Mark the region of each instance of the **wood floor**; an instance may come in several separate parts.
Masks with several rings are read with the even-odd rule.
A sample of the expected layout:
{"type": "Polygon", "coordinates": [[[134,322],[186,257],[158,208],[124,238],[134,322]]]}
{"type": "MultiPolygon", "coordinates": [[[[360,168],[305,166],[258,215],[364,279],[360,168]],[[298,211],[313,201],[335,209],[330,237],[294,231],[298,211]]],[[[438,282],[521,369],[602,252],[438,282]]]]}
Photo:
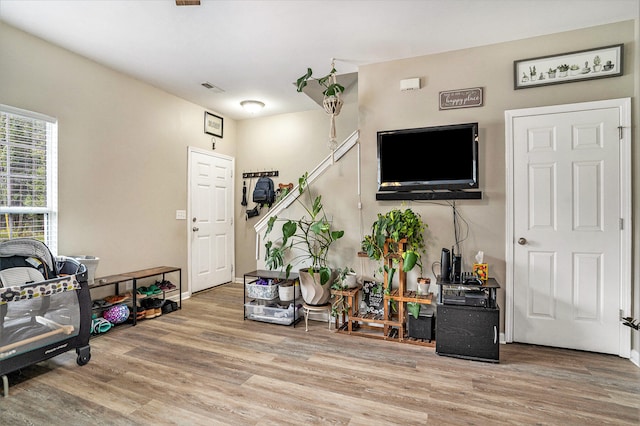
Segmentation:
{"type": "Polygon", "coordinates": [[[308,333],[301,322],[296,328],[242,320],[242,285],[231,283],[197,295],[184,302],[183,310],[140,322],[136,327],[120,327],[92,340],[92,360],[84,367],[77,366],[73,351],[10,376],[10,397],[0,399],[0,425],[144,425],[288,425],[333,424],[357,425],[524,424],[563,425],[640,424],[640,370],[628,360],[613,356],[516,344],[501,345],[501,364],[482,363],[438,356],[431,348],[345,335],[329,331],[326,323],[311,321],[308,333]]]}

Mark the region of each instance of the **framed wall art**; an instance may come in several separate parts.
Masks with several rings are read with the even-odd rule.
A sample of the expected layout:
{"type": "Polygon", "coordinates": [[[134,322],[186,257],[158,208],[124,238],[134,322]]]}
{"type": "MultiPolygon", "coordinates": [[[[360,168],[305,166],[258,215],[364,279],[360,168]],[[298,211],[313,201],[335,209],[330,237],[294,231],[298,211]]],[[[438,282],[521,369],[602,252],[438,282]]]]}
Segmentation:
{"type": "Polygon", "coordinates": [[[554,55],[514,61],[514,89],[519,89],[587,80],[620,76],[623,74],[623,44],[608,46],[554,55]]]}
{"type": "Polygon", "coordinates": [[[204,120],[204,133],[221,138],[223,138],[223,118],[205,111],[204,120]]]}

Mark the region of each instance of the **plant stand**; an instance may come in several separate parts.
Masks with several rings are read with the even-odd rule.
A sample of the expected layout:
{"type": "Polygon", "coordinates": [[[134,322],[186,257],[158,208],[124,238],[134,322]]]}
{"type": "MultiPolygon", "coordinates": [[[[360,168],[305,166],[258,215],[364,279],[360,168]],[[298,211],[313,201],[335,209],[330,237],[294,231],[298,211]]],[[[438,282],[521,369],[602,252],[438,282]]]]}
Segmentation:
{"type": "Polygon", "coordinates": [[[308,318],[310,312],[325,312],[325,311],[329,313],[329,317],[328,324],[329,330],[331,330],[331,312],[332,304],[328,303],[321,305],[308,305],[307,303],[303,303],[303,308],[305,323],[305,331],[309,332],[308,331],[308,318]]]}
{"type": "Polygon", "coordinates": [[[346,322],[336,331],[354,335],[415,344],[431,347],[435,347],[435,341],[427,342],[420,340],[406,338],[406,303],[411,302],[423,304],[431,304],[433,300],[433,292],[426,295],[406,290],[406,274],[403,270],[403,257],[406,241],[401,239],[399,243],[399,250],[397,255],[389,255],[389,244],[394,242],[389,240],[385,243],[384,250],[385,267],[392,267],[395,260],[397,262],[398,288],[392,289],[388,279],[388,274],[385,269],[384,278],[384,313],[383,318],[372,314],[363,314],[359,313],[358,296],[361,288],[350,290],[332,290],[332,294],[345,296],[349,305],[346,322]],[[392,312],[390,306],[392,301],[397,303],[397,312],[392,312]]]}

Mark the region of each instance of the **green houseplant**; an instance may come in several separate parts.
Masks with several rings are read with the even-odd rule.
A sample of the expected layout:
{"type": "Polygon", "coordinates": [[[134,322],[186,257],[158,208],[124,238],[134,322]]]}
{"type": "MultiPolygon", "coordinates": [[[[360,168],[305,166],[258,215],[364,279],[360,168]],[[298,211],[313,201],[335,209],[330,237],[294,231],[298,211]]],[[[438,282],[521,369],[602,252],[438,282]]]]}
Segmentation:
{"type": "Polygon", "coordinates": [[[296,84],[298,92],[302,92],[307,85],[310,79],[316,79],[319,84],[324,88],[323,95],[327,97],[336,96],[339,94],[344,92],[345,88],[336,82],[334,78],[337,71],[334,66],[328,74],[319,78],[314,78],[312,69],[308,67],[306,73],[297,79],[296,84]]]}
{"type": "Polygon", "coordinates": [[[303,299],[310,304],[318,305],[326,303],[330,296],[330,286],[332,282],[332,271],[327,262],[330,246],[344,235],[344,230],[334,230],[332,224],[323,207],[321,195],[312,196],[308,183],[308,173],[304,173],[299,179],[298,191],[300,196],[295,200],[304,208],[305,214],[297,220],[287,219],[279,219],[276,215],[269,219],[264,237],[266,240],[277,221],[283,221],[282,228],[282,236],[274,240],[267,240],[265,244],[266,251],[265,256],[266,267],[271,270],[276,269],[283,269],[288,277],[294,264],[303,262],[311,266],[300,269],[300,282],[303,299]],[[322,290],[311,288],[315,286],[320,286],[322,290]],[[290,254],[293,258],[287,259],[290,254]]]}
{"type": "MultiPolygon", "coordinates": [[[[355,271],[350,267],[344,267],[344,268],[337,270],[337,275],[331,286],[331,290],[348,290],[356,287],[357,285],[355,271]]],[[[344,295],[339,292],[332,304],[331,316],[337,317],[341,314],[348,312],[349,306],[344,295]]]]}
{"type": "MultiPolygon", "coordinates": [[[[337,82],[336,69],[332,60],[331,71],[326,75],[316,79],[320,86],[324,88],[323,93],[324,97],[322,105],[326,113],[330,115],[329,148],[335,150],[337,146],[335,118],[340,114],[343,102],[339,95],[344,92],[345,88],[337,82]]],[[[311,68],[307,68],[307,72],[296,80],[297,90],[300,93],[307,85],[309,80],[313,79],[313,72],[311,68]]]]}
{"type": "MultiPolygon", "coordinates": [[[[371,234],[365,236],[361,244],[368,257],[374,260],[380,261],[384,260],[384,246],[388,239],[388,254],[393,260],[391,268],[385,264],[384,269],[387,273],[388,280],[385,287],[385,292],[390,293],[392,279],[397,269],[398,259],[401,251],[399,241],[406,240],[402,251],[403,271],[407,272],[418,266],[422,272],[421,258],[425,251],[424,232],[428,225],[422,221],[421,216],[410,209],[401,210],[395,209],[383,214],[378,214],[377,219],[372,225],[371,234]]],[[[417,318],[420,310],[420,304],[411,302],[407,304],[410,313],[417,318]]],[[[381,267],[379,272],[383,272],[381,267]]]]}

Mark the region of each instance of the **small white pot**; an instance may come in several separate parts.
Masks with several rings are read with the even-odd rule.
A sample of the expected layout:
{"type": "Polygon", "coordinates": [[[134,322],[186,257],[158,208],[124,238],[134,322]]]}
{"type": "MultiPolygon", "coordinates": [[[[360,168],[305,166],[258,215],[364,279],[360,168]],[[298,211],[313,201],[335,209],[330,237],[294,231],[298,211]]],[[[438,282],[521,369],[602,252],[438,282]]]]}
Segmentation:
{"type": "Polygon", "coordinates": [[[351,289],[357,287],[357,277],[355,272],[351,273],[348,273],[345,277],[343,281],[343,285],[347,288],[351,289]]]}
{"type": "Polygon", "coordinates": [[[300,299],[300,285],[294,285],[284,286],[280,285],[278,288],[279,296],[280,301],[293,301],[295,297],[295,299],[300,299]]]}

